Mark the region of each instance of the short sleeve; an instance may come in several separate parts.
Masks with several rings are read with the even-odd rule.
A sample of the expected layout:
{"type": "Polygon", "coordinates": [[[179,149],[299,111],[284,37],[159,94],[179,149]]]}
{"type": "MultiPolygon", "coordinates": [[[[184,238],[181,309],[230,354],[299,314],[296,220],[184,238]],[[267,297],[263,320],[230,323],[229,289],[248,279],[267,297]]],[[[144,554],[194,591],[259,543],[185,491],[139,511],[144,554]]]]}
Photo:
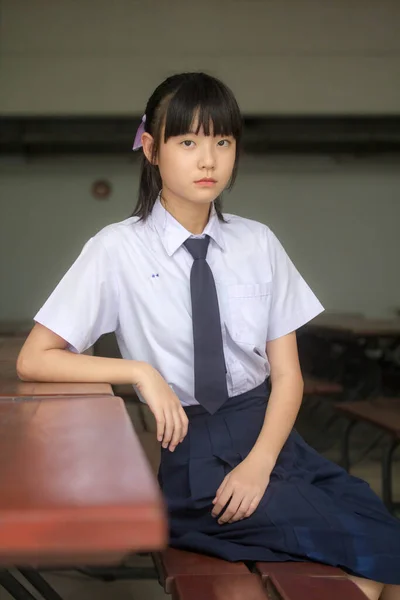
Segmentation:
{"type": "Polygon", "coordinates": [[[73,351],[80,353],[90,347],[102,334],[115,331],[118,320],[118,291],[115,274],[108,252],[99,238],[95,236],[86,243],[79,256],[67,272],[34,318],[35,321],[43,325],[67,341],[73,351]]]}
{"type": "Polygon", "coordinates": [[[321,304],[289,258],[282,245],[272,231],[268,229],[267,233],[268,243],[268,250],[271,263],[272,277],[272,294],[269,317],[267,341],[271,341],[294,331],[325,310],[321,304]]]}

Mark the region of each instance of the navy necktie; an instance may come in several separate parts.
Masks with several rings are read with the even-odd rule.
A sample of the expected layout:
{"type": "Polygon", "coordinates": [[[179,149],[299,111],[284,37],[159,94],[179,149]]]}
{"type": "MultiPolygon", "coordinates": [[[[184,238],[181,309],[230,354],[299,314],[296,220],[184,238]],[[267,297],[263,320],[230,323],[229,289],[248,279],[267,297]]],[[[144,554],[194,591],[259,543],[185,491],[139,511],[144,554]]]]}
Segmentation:
{"type": "Polygon", "coordinates": [[[211,414],[215,413],[228,398],[226,378],[226,369],[224,357],[219,307],[214,278],[211,270],[206,260],[207,251],[210,239],[208,235],[204,238],[189,238],[184,244],[192,256],[194,260],[191,270],[190,277],[194,347],[194,364],[195,398],[211,414]]]}

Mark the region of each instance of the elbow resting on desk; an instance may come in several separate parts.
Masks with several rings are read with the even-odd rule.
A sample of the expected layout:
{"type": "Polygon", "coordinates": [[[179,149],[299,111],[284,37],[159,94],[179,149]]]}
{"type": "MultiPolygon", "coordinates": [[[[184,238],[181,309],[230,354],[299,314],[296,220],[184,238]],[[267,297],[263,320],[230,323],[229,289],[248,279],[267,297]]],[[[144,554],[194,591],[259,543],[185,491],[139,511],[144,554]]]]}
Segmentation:
{"type": "Polygon", "coordinates": [[[79,354],[72,352],[68,349],[68,342],[50,330],[40,324],[36,324],[26,340],[17,360],[17,369],[18,377],[23,381],[71,383],[91,383],[132,384],[139,380],[143,372],[148,366],[144,362],[118,358],[110,358],[94,356],[83,353],[79,354]]]}
{"type": "Polygon", "coordinates": [[[60,350],[65,350],[67,346],[67,342],[62,338],[47,328],[39,324],[35,325],[27,338],[21,350],[17,359],[16,368],[18,377],[23,381],[35,381],[46,380],[47,378],[43,379],[43,368],[47,362],[48,355],[45,354],[49,351],[60,350]]]}
{"type": "Polygon", "coordinates": [[[16,370],[18,377],[21,381],[27,382],[28,381],[32,381],[32,380],[28,373],[29,373],[29,365],[27,365],[26,360],[22,357],[20,352],[16,364],[16,370]]]}

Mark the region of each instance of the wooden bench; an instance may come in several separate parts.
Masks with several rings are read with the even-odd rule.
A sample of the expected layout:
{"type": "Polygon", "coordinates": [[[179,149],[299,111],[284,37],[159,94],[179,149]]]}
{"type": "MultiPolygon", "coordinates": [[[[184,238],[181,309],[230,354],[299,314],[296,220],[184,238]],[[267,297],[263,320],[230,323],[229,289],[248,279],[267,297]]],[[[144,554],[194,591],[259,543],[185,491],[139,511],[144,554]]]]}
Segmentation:
{"type": "Polygon", "coordinates": [[[382,499],[389,510],[393,512],[400,507],[400,503],[393,502],[392,483],[392,464],[393,454],[395,450],[400,443],[400,398],[378,398],[368,401],[359,401],[339,403],[335,403],[335,408],[340,414],[344,415],[349,419],[348,424],[344,432],[342,442],[342,456],[341,461],[344,468],[350,470],[349,448],[350,440],[350,433],[358,422],[367,422],[381,429],[390,435],[391,439],[388,445],[382,455],[381,470],[382,484],[382,499]]]}
{"type": "Polygon", "coordinates": [[[169,548],[164,551],[159,553],[154,553],[152,556],[158,575],[160,583],[168,594],[172,593],[173,583],[177,577],[183,577],[196,575],[197,577],[221,575],[219,576],[228,576],[249,575],[250,573],[244,563],[240,562],[233,563],[217,558],[195,553],[172,548],[169,548]]]}
{"type": "Polygon", "coordinates": [[[195,553],[170,548],[163,552],[152,555],[159,578],[159,581],[167,594],[172,594],[173,600],[198,600],[207,598],[207,600],[231,600],[235,598],[246,598],[246,600],[267,600],[261,579],[255,574],[251,573],[243,562],[232,563],[224,560],[195,553]]]}
{"type": "Polygon", "coordinates": [[[346,574],[339,568],[313,562],[293,562],[289,563],[285,562],[257,562],[254,567],[261,577],[264,583],[273,576],[278,578],[290,572],[291,575],[297,575],[315,577],[333,578],[334,577],[346,577],[346,574]]]}
{"type": "Polygon", "coordinates": [[[176,549],[170,548],[162,552],[153,554],[153,560],[159,577],[159,581],[166,593],[172,594],[173,600],[233,600],[268,600],[335,600],[340,596],[345,600],[365,600],[365,595],[347,577],[340,569],[310,562],[263,563],[247,564],[240,562],[233,563],[221,559],[176,549]]]}
{"type": "Polygon", "coordinates": [[[293,574],[289,572],[278,575],[273,575],[266,582],[267,598],[274,600],[337,600],[340,598],[344,600],[366,600],[365,594],[351,581],[347,578],[333,578],[315,577],[293,574]]]}
{"type": "Polygon", "coordinates": [[[196,577],[178,577],[174,580],[174,584],[172,590],[172,600],[269,600],[266,591],[263,587],[260,579],[256,576],[249,573],[242,575],[219,575],[196,577]]]}

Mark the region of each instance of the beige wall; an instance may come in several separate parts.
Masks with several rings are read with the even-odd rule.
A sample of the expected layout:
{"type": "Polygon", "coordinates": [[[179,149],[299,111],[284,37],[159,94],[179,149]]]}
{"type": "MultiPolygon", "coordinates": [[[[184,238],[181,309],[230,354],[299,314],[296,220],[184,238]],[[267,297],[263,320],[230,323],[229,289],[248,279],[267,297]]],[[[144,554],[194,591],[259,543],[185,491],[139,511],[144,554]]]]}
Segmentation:
{"type": "MultiPolygon", "coordinates": [[[[0,7],[0,115],[99,114],[119,115],[140,114],[153,87],[172,72],[203,69],[223,78],[235,90],[243,111],[249,114],[301,113],[398,113],[400,109],[400,1],[389,0],[204,0],[200,3],[187,0],[82,0],[78,2],[38,0],[2,0],[0,7]]],[[[226,201],[226,209],[270,224],[327,308],[339,310],[362,310],[368,314],[387,315],[400,304],[398,224],[400,220],[400,161],[315,158],[245,158],[236,188],[226,201]]],[[[138,173],[128,157],[28,159],[0,159],[0,319],[27,318],[33,315],[92,234],[105,225],[128,216],[133,208],[138,173]],[[115,188],[109,202],[95,202],[89,194],[92,181],[107,176],[115,188]]]]}
{"type": "MultiPolygon", "coordinates": [[[[235,189],[225,200],[225,210],[262,221],[270,225],[280,238],[294,261],[326,307],[332,310],[361,311],[371,315],[389,316],[393,308],[400,306],[399,249],[398,225],[400,221],[400,171],[398,162],[369,162],[346,160],[338,162],[325,158],[255,158],[245,157],[235,189]]],[[[137,171],[128,158],[75,158],[32,161],[27,164],[3,164],[0,168],[1,219],[0,224],[0,319],[31,318],[78,254],[87,239],[106,224],[123,219],[132,212],[138,182],[137,171]],[[94,179],[108,177],[113,186],[113,195],[108,202],[95,201],[90,194],[90,187],[94,179]]]]}
{"type": "Polygon", "coordinates": [[[0,7],[0,114],[137,114],[142,112],[146,101],[154,86],[172,72],[202,69],[221,77],[235,90],[244,113],[383,113],[398,112],[400,107],[400,2],[396,0],[213,0],[113,0],[50,1],[46,0],[2,0],[0,7]]]}

